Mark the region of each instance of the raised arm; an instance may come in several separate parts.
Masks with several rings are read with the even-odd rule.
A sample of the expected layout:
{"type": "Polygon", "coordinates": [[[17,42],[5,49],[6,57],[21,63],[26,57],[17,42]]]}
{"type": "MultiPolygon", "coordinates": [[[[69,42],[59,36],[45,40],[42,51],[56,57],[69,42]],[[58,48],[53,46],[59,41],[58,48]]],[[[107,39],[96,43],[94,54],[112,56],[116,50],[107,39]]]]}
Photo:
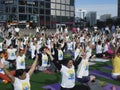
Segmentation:
{"type": "Polygon", "coordinates": [[[38,55],[36,55],[36,57],[29,71],[28,72],[30,76],[32,75],[36,67],[38,59],[38,55]]]}
{"type": "Polygon", "coordinates": [[[0,60],[0,68],[3,69],[3,70],[8,77],[10,78],[12,83],[14,83],[15,79],[14,76],[12,76],[9,72],[1,62],[0,60]]]}
{"type": "Polygon", "coordinates": [[[25,54],[26,54],[28,47],[28,42],[27,40],[25,47],[24,55],[25,54]]]}
{"type": "Polygon", "coordinates": [[[62,66],[61,65],[60,63],[55,60],[54,59],[50,51],[48,50],[46,50],[47,54],[49,55],[51,60],[57,68],[59,70],[60,70],[62,66]]]}
{"type": "Polygon", "coordinates": [[[16,56],[20,55],[19,54],[20,48],[20,44],[21,44],[19,40],[18,41],[17,52],[16,56]]]}

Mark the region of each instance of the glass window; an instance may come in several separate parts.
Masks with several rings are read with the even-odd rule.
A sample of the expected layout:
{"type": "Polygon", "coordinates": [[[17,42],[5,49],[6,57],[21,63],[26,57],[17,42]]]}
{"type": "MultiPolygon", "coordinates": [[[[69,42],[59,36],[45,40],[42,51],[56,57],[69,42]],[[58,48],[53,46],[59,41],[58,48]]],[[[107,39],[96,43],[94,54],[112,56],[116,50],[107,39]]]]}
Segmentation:
{"type": "Polygon", "coordinates": [[[31,7],[27,7],[27,13],[32,13],[32,8],[31,7]]]}
{"type": "Polygon", "coordinates": [[[51,10],[51,15],[55,15],[55,10],[51,10]]]}
{"type": "Polygon", "coordinates": [[[74,6],[74,0],[70,0],[70,5],[73,6],[74,6]]]}
{"type": "Polygon", "coordinates": [[[62,5],[63,4],[66,4],[66,0],[61,0],[62,5]]]}
{"type": "Polygon", "coordinates": [[[70,16],[73,17],[74,17],[74,12],[70,12],[70,16]]]}
{"type": "Polygon", "coordinates": [[[33,12],[34,14],[38,14],[38,8],[33,8],[33,12]]]}
{"type": "Polygon", "coordinates": [[[44,1],[40,1],[40,5],[43,5],[44,7],[44,1]]]}
{"type": "Polygon", "coordinates": [[[56,3],[60,3],[62,1],[60,0],[56,0],[56,3]]]}
{"type": "Polygon", "coordinates": [[[38,7],[38,0],[34,0],[32,1],[34,6],[38,7]],[[35,4],[34,5],[34,3],[35,3],[35,4]]]}
{"type": "Polygon", "coordinates": [[[40,25],[44,25],[44,16],[40,16],[40,25]]]}
{"type": "Polygon", "coordinates": [[[70,4],[70,0],[66,0],[66,4],[70,4]]]}
{"type": "Polygon", "coordinates": [[[60,16],[60,10],[56,10],[56,15],[59,16],[60,16]]]}
{"type": "Polygon", "coordinates": [[[27,15],[19,14],[19,20],[22,21],[26,21],[27,19],[27,15]]]}
{"type": "Polygon", "coordinates": [[[74,6],[70,6],[71,9],[69,10],[74,11],[75,10],[74,6]]]}
{"type": "Polygon", "coordinates": [[[68,5],[66,5],[66,10],[70,10],[68,5]]]}
{"type": "Polygon", "coordinates": [[[25,13],[25,7],[19,6],[19,12],[21,13],[25,13]]]}
{"type": "Polygon", "coordinates": [[[44,14],[44,9],[40,9],[40,14],[44,14]]]}
{"type": "Polygon", "coordinates": [[[45,0],[48,2],[50,2],[50,0],[45,0]]]}
{"type": "Polygon", "coordinates": [[[65,11],[61,11],[61,16],[65,16],[65,11]]]}
{"type": "Polygon", "coordinates": [[[46,8],[50,8],[50,3],[46,3],[45,6],[46,8]]]}
{"type": "Polygon", "coordinates": [[[69,11],[66,11],[66,16],[69,16],[69,11]]]}
{"type": "Polygon", "coordinates": [[[55,0],[51,0],[51,2],[55,2],[55,0]]]}
{"type": "Polygon", "coordinates": [[[5,10],[7,13],[10,12],[10,7],[6,7],[6,10],[5,10]]]}
{"type": "Polygon", "coordinates": [[[26,0],[19,0],[19,5],[24,5],[28,2],[26,0]]]}
{"type": "Polygon", "coordinates": [[[15,13],[16,13],[17,10],[16,7],[12,7],[12,12],[15,13]]]}
{"type": "Polygon", "coordinates": [[[55,3],[51,3],[51,8],[54,9],[55,9],[55,3]]]}
{"type": "Polygon", "coordinates": [[[47,15],[50,15],[50,9],[46,9],[45,12],[47,15]]]}
{"type": "Polygon", "coordinates": [[[60,4],[56,4],[56,9],[60,9],[60,4]]]}
{"type": "Polygon", "coordinates": [[[65,5],[61,5],[61,9],[64,10],[65,10],[65,5]]]}

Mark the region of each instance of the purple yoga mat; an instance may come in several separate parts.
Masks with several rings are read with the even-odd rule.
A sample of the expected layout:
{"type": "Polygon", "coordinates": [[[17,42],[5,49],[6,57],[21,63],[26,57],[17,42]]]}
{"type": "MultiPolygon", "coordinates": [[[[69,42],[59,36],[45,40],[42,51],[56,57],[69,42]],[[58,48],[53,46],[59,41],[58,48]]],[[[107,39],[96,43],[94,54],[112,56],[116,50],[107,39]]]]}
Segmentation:
{"type": "Polygon", "coordinates": [[[107,70],[112,70],[114,68],[111,66],[104,66],[101,68],[109,69],[107,70]]]}
{"type": "MultiPolygon", "coordinates": [[[[114,84],[107,83],[104,88],[104,90],[112,90],[112,88],[114,85],[114,84]]],[[[120,90],[120,86],[115,85],[116,86],[116,90],[120,90]]]]}
{"type": "MultiPolygon", "coordinates": [[[[43,87],[43,89],[47,90],[51,89],[49,90],[60,90],[60,84],[59,83],[55,83],[55,84],[48,85],[43,87]]],[[[106,85],[102,88],[105,90],[112,90],[112,87],[115,86],[116,86],[117,90],[120,90],[120,86],[115,85],[110,83],[106,83],[106,85]]]]}
{"type": "Polygon", "coordinates": [[[48,85],[43,87],[43,89],[48,90],[60,90],[60,84],[59,83],[55,83],[55,84],[48,85]]]}
{"type": "Polygon", "coordinates": [[[103,72],[98,70],[93,70],[89,72],[91,73],[89,74],[101,77],[108,79],[114,79],[112,78],[110,73],[103,72]]]}

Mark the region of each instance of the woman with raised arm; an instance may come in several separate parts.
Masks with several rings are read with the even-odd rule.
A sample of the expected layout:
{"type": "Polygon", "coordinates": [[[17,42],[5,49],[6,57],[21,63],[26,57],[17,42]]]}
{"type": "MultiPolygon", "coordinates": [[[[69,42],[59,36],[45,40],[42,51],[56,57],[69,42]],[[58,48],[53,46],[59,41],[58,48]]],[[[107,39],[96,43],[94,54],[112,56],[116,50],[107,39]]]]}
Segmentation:
{"type": "Polygon", "coordinates": [[[115,79],[120,80],[120,45],[116,48],[115,53],[115,54],[112,60],[113,69],[112,72],[112,77],[115,79]]]}
{"type": "Polygon", "coordinates": [[[2,68],[6,75],[10,78],[14,88],[14,90],[31,90],[30,83],[30,77],[35,69],[36,68],[37,60],[38,62],[38,57],[36,54],[36,57],[32,65],[30,70],[27,72],[23,69],[20,69],[16,70],[16,72],[15,77],[10,74],[9,72],[1,62],[0,63],[0,68],[2,68]]]}
{"type": "Polygon", "coordinates": [[[51,52],[49,50],[45,51],[47,52],[47,55],[48,53],[50,57],[53,62],[58,69],[59,70],[60,70],[62,77],[61,86],[60,90],[90,90],[89,87],[82,85],[80,85],[76,86],[75,83],[75,68],[74,67],[72,58],[71,58],[64,60],[63,64],[57,63],[56,59],[55,61],[54,58],[52,56],[51,52]]]}

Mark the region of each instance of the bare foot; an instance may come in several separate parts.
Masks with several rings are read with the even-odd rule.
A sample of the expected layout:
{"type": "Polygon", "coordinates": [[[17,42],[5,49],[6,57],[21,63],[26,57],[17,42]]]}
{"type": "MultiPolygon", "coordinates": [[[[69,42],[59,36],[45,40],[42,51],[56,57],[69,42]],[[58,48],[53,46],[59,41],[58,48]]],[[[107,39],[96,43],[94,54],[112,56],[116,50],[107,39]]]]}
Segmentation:
{"type": "Polygon", "coordinates": [[[116,85],[112,86],[112,90],[117,90],[116,86],[114,86],[116,85]]]}

